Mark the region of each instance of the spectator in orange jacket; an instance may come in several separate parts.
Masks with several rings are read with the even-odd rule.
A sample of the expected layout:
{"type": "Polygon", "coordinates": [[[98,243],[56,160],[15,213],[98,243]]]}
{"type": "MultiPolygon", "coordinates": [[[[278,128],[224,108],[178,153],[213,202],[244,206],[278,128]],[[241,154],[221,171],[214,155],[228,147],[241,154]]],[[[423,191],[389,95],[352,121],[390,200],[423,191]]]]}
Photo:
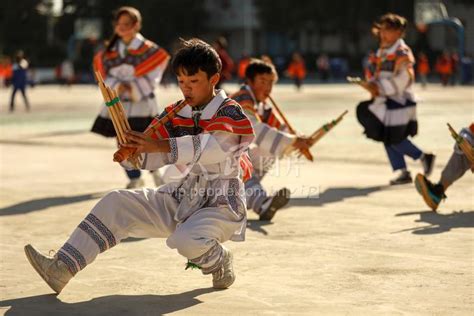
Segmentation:
{"type": "Polygon", "coordinates": [[[420,77],[423,88],[425,88],[427,83],[427,77],[430,71],[430,67],[428,58],[424,52],[420,52],[418,56],[417,67],[417,72],[419,77],[420,77]]]}
{"type": "Polygon", "coordinates": [[[286,72],[289,77],[294,80],[296,86],[299,91],[301,87],[303,82],[303,81],[306,76],[306,68],[303,57],[299,54],[300,53],[295,52],[292,57],[292,59],[288,67],[286,72]]]}
{"type": "Polygon", "coordinates": [[[448,52],[444,52],[441,56],[438,57],[435,68],[439,75],[443,86],[447,86],[448,83],[451,75],[452,75],[453,69],[452,65],[451,58],[448,52]]]}
{"type": "Polygon", "coordinates": [[[241,54],[243,55],[242,56],[238,64],[237,74],[239,78],[243,83],[246,79],[245,74],[246,69],[250,62],[250,58],[246,52],[245,52],[241,54]]]}
{"type": "Polygon", "coordinates": [[[13,73],[11,59],[7,56],[0,58],[0,88],[3,87],[7,87],[10,83],[12,76],[13,73]]]}

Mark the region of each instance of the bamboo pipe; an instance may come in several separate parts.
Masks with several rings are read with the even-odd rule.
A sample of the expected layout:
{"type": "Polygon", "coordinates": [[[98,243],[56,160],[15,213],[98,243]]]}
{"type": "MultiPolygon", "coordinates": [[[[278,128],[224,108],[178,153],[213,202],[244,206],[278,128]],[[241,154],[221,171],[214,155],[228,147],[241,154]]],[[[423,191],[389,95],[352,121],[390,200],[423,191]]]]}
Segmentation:
{"type": "MultiPolygon", "coordinates": [[[[150,124],[147,128],[143,133],[147,136],[151,136],[154,131],[159,127],[165,124],[175,117],[178,112],[188,103],[184,100],[179,104],[170,112],[165,116],[155,123],[150,124]]],[[[135,150],[131,148],[122,147],[114,153],[114,161],[118,162],[122,162],[123,160],[127,159],[134,154],[135,150]]]]}
{"type": "MultiPolygon", "coordinates": [[[[115,110],[113,106],[107,106],[108,112],[115,129],[119,143],[124,144],[122,143],[126,143],[126,139],[122,129],[119,127],[121,127],[120,122],[116,114],[115,110]]],[[[95,72],[96,77],[102,94],[105,102],[107,103],[114,99],[108,88],[105,84],[102,76],[99,72],[95,72]]]]}
{"type": "MultiPolygon", "coordinates": [[[[286,117],[284,115],[279,107],[276,103],[271,96],[268,96],[274,108],[287,127],[291,134],[296,135],[296,132],[290,124],[286,117]]],[[[310,150],[302,149],[300,151],[302,155],[304,155],[308,160],[313,161],[314,159],[312,155],[309,151],[310,150]]]]}
{"type": "MultiPolygon", "coordinates": [[[[310,139],[311,146],[312,146],[317,142],[327,133],[339,123],[348,112],[346,109],[339,117],[329,123],[325,124],[310,135],[309,139],[310,139]]],[[[301,155],[302,154],[298,155],[301,156],[301,155]]]]}

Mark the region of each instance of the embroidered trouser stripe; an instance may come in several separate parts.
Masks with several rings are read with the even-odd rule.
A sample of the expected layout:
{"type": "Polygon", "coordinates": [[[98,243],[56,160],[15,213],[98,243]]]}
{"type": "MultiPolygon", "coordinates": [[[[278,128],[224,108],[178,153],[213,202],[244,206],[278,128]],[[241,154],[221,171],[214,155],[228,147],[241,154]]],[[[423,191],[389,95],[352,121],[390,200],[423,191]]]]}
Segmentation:
{"type": "Polygon", "coordinates": [[[108,248],[113,248],[116,244],[116,240],[114,236],[110,230],[94,215],[91,213],[89,213],[86,218],[86,220],[94,226],[96,230],[97,230],[106,238],[108,245],[107,249],[108,248]]]}
{"type": "Polygon", "coordinates": [[[79,228],[83,230],[86,234],[88,234],[91,239],[97,244],[101,253],[108,249],[106,242],[99,233],[96,232],[93,227],[86,222],[87,221],[82,221],[79,226],[79,228]]]}
{"type": "Polygon", "coordinates": [[[72,275],[74,275],[79,271],[76,265],[73,260],[69,258],[70,257],[60,250],[57,255],[58,255],[58,259],[65,263],[72,275]]]}
{"type": "Polygon", "coordinates": [[[202,151],[201,150],[201,142],[199,136],[192,136],[192,140],[194,153],[192,163],[196,163],[199,159],[201,155],[202,151]]]}
{"type": "Polygon", "coordinates": [[[65,263],[68,267],[72,274],[74,274],[83,269],[87,265],[84,256],[74,247],[70,243],[65,243],[58,253],[58,258],[65,263]]]}
{"type": "Polygon", "coordinates": [[[223,263],[223,248],[218,242],[202,255],[196,258],[189,260],[191,262],[201,267],[203,274],[210,274],[214,272],[220,268],[223,263]]]}

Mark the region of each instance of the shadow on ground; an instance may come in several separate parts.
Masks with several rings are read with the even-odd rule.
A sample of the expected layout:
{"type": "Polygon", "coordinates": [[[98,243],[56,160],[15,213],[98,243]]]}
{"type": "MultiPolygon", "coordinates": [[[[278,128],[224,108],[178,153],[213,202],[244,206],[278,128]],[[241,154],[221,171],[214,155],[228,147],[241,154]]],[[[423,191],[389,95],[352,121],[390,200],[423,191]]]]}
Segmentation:
{"type": "Polygon", "coordinates": [[[273,225],[273,222],[269,221],[263,221],[256,219],[248,219],[247,222],[247,228],[256,232],[260,233],[264,235],[268,235],[268,232],[262,227],[265,226],[273,225]]]}
{"type": "MultiPolygon", "coordinates": [[[[317,207],[326,204],[338,202],[349,198],[361,196],[367,196],[372,193],[388,188],[394,189],[395,187],[387,185],[383,185],[381,186],[375,186],[363,188],[350,187],[330,188],[326,190],[317,197],[299,197],[291,198],[288,204],[283,208],[300,207],[317,207]]],[[[262,227],[274,224],[269,221],[262,221],[255,219],[249,219],[247,223],[247,228],[256,232],[261,233],[268,236],[268,232],[262,227]]]]}
{"type": "Polygon", "coordinates": [[[411,231],[414,234],[424,235],[444,233],[456,228],[474,228],[474,211],[468,211],[466,212],[462,211],[449,214],[441,214],[431,211],[417,211],[413,212],[406,212],[397,214],[394,216],[406,216],[419,215],[419,219],[415,219],[415,223],[427,223],[427,226],[417,227],[406,229],[395,232],[396,233],[411,231]]]}
{"type": "Polygon", "coordinates": [[[89,200],[93,199],[97,199],[103,196],[107,192],[98,192],[92,193],[72,196],[64,196],[43,198],[27,201],[16,204],[2,208],[0,208],[0,216],[15,215],[28,213],[45,209],[52,207],[66,205],[70,204],[89,200]]]}
{"type": "Polygon", "coordinates": [[[43,295],[13,299],[0,302],[0,306],[3,309],[10,307],[4,314],[9,316],[38,315],[48,315],[48,316],[61,315],[162,315],[182,310],[201,303],[196,297],[200,295],[216,291],[211,288],[202,288],[178,294],[164,295],[114,295],[95,298],[89,301],[73,303],[65,303],[60,300],[54,295],[43,295]]]}
{"type": "Polygon", "coordinates": [[[312,207],[317,206],[321,206],[326,204],[338,202],[346,199],[356,197],[363,196],[367,196],[372,193],[388,188],[395,188],[388,185],[384,185],[380,186],[373,186],[364,188],[350,187],[328,188],[324,192],[319,194],[319,197],[301,197],[291,198],[290,202],[288,203],[287,207],[294,207],[292,206],[303,207],[310,206],[312,207]]]}

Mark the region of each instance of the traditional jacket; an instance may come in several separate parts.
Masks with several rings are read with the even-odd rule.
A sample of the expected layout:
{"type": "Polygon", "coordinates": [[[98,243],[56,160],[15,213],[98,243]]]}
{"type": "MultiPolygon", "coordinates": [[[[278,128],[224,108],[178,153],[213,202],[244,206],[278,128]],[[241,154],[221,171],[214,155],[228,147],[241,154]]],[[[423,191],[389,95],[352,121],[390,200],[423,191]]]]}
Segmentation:
{"type": "Polygon", "coordinates": [[[289,149],[297,137],[285,132],[286,127],[276,116],[271,107],[264,103],[259,103],[256,99],[251,89],[248,85],[243,85],[240,90],[231,96],[231,97],[240,104],[252,123],[254,127],[256,136],[254,143],[252,144],[251,153],[252,162],[256,168],[257,166],[254,155],[252,155],[255,151],[256,157],[258,152],[258,156],[275,157],[282,157],[289,149]]]}
{"type": "Polygon", "coordinates": [[[377,84],[379,95],[372,100],[361,103],[357,111],[358,119],[365,128],[365,132],[369,138],[389,144],[398,143],[409,136],[413,136],[417,134],[416,104],[412,88],[414,81],[414,66],[415,60],[410,48],[405,43],[402,39],[398,39],[390,48],[380,48],[374,57],[369,59],[369,64],[366,70],[366,79],[370,82],[377,84]]]}
{"type": "MultiPolygon", "coordinates": [[[[175,197],[178,209],[175,219],[180,222],[185,220],[193,213],[204,207],[228,207],[242,223],[241,228],[234,236],[233,240],[243,240],[244,236],[246,217],[246,204],[242,177],[243,173],[241,159],[254,137],[253,129],[250,121],[243,113],[242,109],[234,100],[227,98],[225,92],[220,90],[214,98],[206,105],[202,111],[196,111],[189,106],[185,106],[172,120],[156,129],[152,137],[156,139],[169,139],[171,153],[143,153],[141,169],[155,170],[166,165],[175,164],[183,175],[179,181],[166,184],[157,190],[171,194],[175,197]]],[[[164,116],[179,103],[168,106],[165,110],[157,119],[164,116]]],[[[131,167],[128,162],[123,162],[124,167],[131,167]]]]}
{"type": "MultiPolygon", "coordinates": [[[[143,131],[158,113],[158,106],[154,95],[154,91],[161,79],[170,58],[169,54],[165,50],[154,43],[144,38],[141,34],[137,34],[128,46],[120,39],[115,43],[110,50],[104,51],[100,51],[94,58],[93,64],[95,70],[100,72],[105,79],[105,83],[112,88],[116,88],[121,83],[125,83],[131,86],[131,91],[122,93],[120,96],[132,129],[138,131],[143,131]]],[[[116,135],[106,107],[104,106],[94,124],[92,131],[105,136],[112,137],[116,135]]]]}
{"type": "Polygon", "coordinates": [[[100,72],[105,79],[105,83],[112,88],[123,82],[129,83],[132,87],[132,92],[135,96],[137,101],[150,96],[161,79],[170,57],[167,51],[150,41],[145,39],[141,34],[137,34],[127,47],[123,41],[118,40],[112,48],[108,51],[102,51],[97,54],[94,59],[94,69],[100,72]]]}

